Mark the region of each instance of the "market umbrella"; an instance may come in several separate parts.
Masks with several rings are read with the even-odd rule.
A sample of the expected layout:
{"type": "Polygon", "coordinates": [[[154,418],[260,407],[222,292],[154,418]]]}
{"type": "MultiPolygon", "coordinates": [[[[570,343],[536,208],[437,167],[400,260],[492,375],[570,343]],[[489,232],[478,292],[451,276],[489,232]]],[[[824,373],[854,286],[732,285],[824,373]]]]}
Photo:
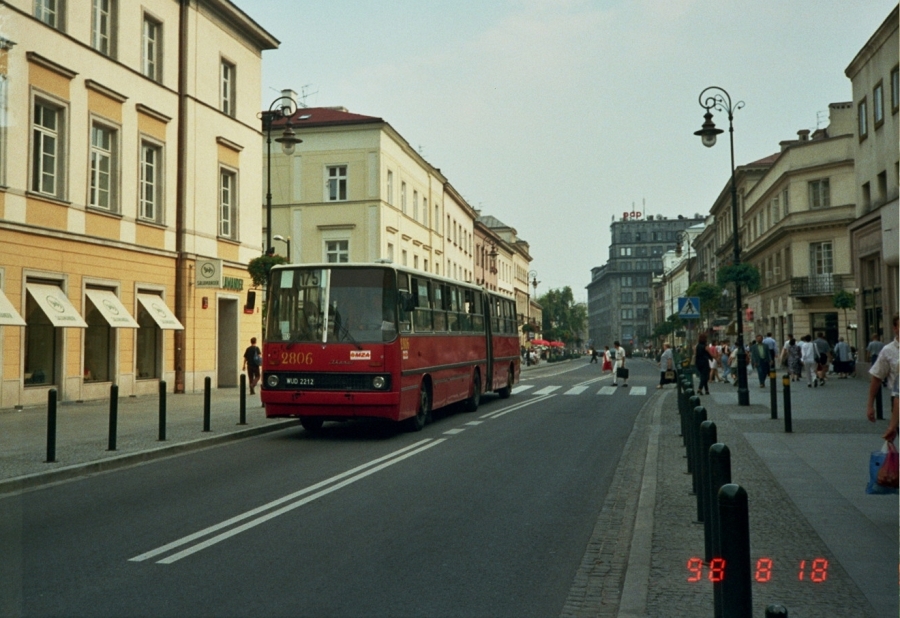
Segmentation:
{"type": "Polygon", "coordinates": [[[549,346],[550,344],[551,343],[546,340],[540,339],[535,339],[531,340],[532,345],[545,346],[549,346]]]}
{"type": "Polygon", "coordinates": [[[553,347],[565,347],[566,344],[562,342],[550,342],[549,345],[553,347]]]}

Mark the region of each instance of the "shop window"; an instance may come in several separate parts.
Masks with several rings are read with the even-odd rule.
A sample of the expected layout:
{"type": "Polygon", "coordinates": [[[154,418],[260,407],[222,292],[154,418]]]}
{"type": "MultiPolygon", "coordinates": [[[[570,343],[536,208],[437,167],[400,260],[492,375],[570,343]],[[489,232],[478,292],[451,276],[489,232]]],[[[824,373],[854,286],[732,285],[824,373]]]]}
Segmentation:
{"type": "Polygon", "coordinates": [[[139,325],[136,334],[136,366],[138,379],[159,379],[161,375],[161,362],[162,332],[157,323],[143,305],[139,302],[138,307],[137,321],[139,325]]]}
{"type": "Polygon", "coordinates": [[[62,341],[62,329],[56,329],[43,310],[34,299],[31,294],[27,294],[25,319],[27,324],[25,332],[24,381],[26,386],[57,385],[57,371],[58,361],[61,357],[62,341]]]}

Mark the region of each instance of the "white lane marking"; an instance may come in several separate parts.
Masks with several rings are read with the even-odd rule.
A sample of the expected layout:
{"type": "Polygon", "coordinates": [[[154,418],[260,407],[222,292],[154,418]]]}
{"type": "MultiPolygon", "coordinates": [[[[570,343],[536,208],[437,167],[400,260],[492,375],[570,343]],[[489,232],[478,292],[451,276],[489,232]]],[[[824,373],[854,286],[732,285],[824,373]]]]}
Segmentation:
{"type": "Polygon", "coordinates": [[[518,394],[528,390],[534,388],[535,385],[527,384],[521,384],[513,388],[512,394],[518,394]]]}
{"type": "Polygon", "coordinates": [[[369,467],[431,442],[431,439],[425,439],[376,459],[303,489],[236,516],[225,521],[130,559],[128,560],[137,562],[146,560],[188,543],[226,527],[275,507],[341,479],[354,474],[369,467]]]}
{"type": "Polygon", "coordinates": [[[578,395],[587,390],[588,386],[574,386],[564,393],[564,395],[578,395]]]}
{"type": "Polygon", "coordinates": [[[642,396],[646,396],[647,392],[647,387],[643,386],[639,386],[635,387],[631,387],[630,395],[642,396]]]}
{"type": "Polygon", "coordinates": [[[598,391],[597,395],[612,395],[618,390],[617,387],[611,386],[604,386],[598,391]]]}
{"type": "Polygon", "coordinates": [[[480,417],[482,419],[493,419],[508,413],[544,400],[553,396],[551,395],[545,395],[523,401],[497,411],[486,414],[480,417]]]}
{"type": "Polygon", "coordinates": [[[471,426],[477,426],[483,423],[483,421],[471,421],[464,424],[471,426]]]}
{"type": "Polygon", "coordinates": [[[447,439],[438,439],[417,449],[383,463],[305,498],[299,500],[267,514],[247,522],[237,527],[174,554],[156,562],[160,564],[170,564],[229,538],[306,504],[384,469],[410,457],[416,455],[445,441],[447,439]]]}
{"type": "Polygon", "coordinates": [[[533,395],[548,395],[561,388],[561,386],[547,386],[531,394],[533,395]]]}
{"type": "Polygon", "coordinates": [[[446,431],[443,432],[444,435],[456,435],[466,430],[462,428],[456,428],[454,429],[450,429],[446,431]]]}
{"type": "Polygon", "coordinates": [[[611,374],[607,374],[585,381],[578,384],[579,386],[584,385],[589,385],[599,381],[611,378],[611,374]]]}

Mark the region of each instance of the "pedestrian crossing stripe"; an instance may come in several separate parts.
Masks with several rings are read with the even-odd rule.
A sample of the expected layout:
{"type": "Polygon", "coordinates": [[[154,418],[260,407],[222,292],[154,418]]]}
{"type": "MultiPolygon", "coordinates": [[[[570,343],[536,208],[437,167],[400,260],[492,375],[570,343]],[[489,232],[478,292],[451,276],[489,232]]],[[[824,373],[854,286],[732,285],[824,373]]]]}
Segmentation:
{"type": "Polygon", "coordinates": [[[518,394],[528,390],[534,388],[534,385],[530,384],[521,384],[513,388],[512,394],[518,394]]]}
{"type": "Polygon", "coordinates": [[[548,386],[535,392],[531,394],[538,395],[548,395],[561,388],[561,386],[548,386]]]}
{"type": "Polygon", "coordinates": [[[633,396],[645,396],[647,393],[647,387],[636,386],[638,387],[632,387],[629,394],[633,396]]]}
{"type": "MultiPolygon", "coordinates": [[[[596,395],[613,395],[619,391],[624,391],[624,394],[632,396],[647,396],[647,386],[641,386],[626,387],[622,386],[603,386],[597,391],[596,395]]],[[[560,385],[550,385],[534,391],[529,394],[536,396],[544,396],[555,392],[564,387],[560,385]]],[[[589,387],[588,385],[577,385],[571,387],[562,394],[567,395],[579,395],[585,392],[589,387]]],[[[513,388],[512,394],[521,394],[536,387],[532,384],[521,384],[513,388]]]]}
{"type": "Polygon", "coordinates": [[[564,395],[576,395],[580,394],[589,388],[586,386],[574,386],[564,393],[564,395]]]}
{"type": "Polygon", "coordinates": [[[604,386],[599,390],[597,394],[600,395],[612,395],[618,390],[617,387],[609,386],[604,386]]]}

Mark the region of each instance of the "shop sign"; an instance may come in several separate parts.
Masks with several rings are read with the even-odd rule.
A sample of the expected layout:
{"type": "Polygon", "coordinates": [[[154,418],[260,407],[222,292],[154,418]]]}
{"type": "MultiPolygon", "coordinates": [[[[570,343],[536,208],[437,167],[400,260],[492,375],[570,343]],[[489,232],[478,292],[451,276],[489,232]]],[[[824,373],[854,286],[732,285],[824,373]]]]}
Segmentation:
{"type": "Polygon", "coordinates": [[[221,259],[198,259],[196,263],[196,269],[197,275],[196,284],[197,288],[219,288],[223,287],[223,271],[221,259]]]}

